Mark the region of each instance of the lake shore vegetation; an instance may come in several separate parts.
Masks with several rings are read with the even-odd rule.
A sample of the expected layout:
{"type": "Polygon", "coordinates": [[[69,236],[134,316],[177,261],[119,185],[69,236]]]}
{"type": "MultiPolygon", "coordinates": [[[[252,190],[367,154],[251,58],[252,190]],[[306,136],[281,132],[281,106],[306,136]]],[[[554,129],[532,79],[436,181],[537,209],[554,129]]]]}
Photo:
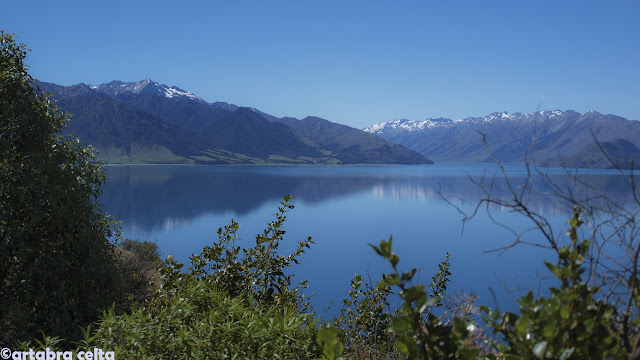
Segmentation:
{"type": "MultiPolygon", "coordinates": [[[[305,291],[308,283],[295,279],[293,268],[312,247],[312,238],[301,240],[290,254],[281,254],[280,245],[285,239],[286,213],[292,209],[291,196],[284,196],[273,218],[251,244],[242,247],[236,234],[240,224],[233,221],[217,231],[217,239],[193,256],[187,269],[170,256],[161,262],[156,245],[120,239],[117,223],[99,209],[97,202],[104,174],[92,151],[72,136],[62,137],[58,133],[70,117],[58,111],[46,94],[33,87],[24,62],[26,50],[12,35],[0,34],[0,242],[0,341],[5,348],[89,351],[95,347],[114,352],[116,358],[133,359],[547,359],[640,359],[640,281],[637,270],[640,247],[634,247],[635,214],[626,215],[619,207],[610,213],[626,223],[615,228],[625,236],[630,261],[602,280],[592,260],[595,241],[583,238],[584,208],[578,204],[571,208],[567,239],[552,242],[558,257],[544,263],[557,281],[546,296],[529,293],[519,299],[518,313],[502,313],[487,306],[477,306],[472,295],[455,300],[446,290],[451,276],[449,255],[436,267],[430,285],[416,282],[417,269],[403,270],[390,238],[370,247],[389,265],[389,273],[371,285],[356,274],[338,316],[325,320],[317,316],[305,291]],[[391,296],[401,299],[400,307],[391,307],[391,296]],[[601,292],[614,284],[615,291],[606,297],[601,292]]],[[[539,221],[536,228],[545,234],[545,222],[530,214],[539,221]]],[[[515,204],[526,213],[526,203],[515,204]]],[[[591,207],[585,216],[592,219],[591,207]]]]}

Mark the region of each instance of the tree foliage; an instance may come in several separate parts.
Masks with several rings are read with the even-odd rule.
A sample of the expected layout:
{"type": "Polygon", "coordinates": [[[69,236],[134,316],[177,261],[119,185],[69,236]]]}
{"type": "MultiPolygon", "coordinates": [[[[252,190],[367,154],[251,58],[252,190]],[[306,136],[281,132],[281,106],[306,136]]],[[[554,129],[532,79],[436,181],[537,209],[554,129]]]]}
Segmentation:
{"type": "Polygon", "coordinates": [[[345,353],[354,357],[374,359],[378,354],[384,354],[386,358],[390,358],[393,351],[393,337],[389,329],[392,317],[390,304],[388,298],[392,293],[391,288],[387,286],[378,287],[365,282],[363,287],[362,275],[355,274],[350,284],[351,288],[348,293],[349,297],[343,299],[343,304],[339,315],[331,320],[331,325],[335,327],[339,336],[345,347],[345,353]]]}
{"type": "Polygon", "coordinates": [[[42,331],[71,338],[78,329],[97,318],[99,309],[105,309],[112,303],[118,280],[112,245],[108,239],[118,232],[113,221],[99,209],[97,199],[104,176],[100,166],[96,164],[93,152],[72,136],[63,137],[58,135],[69,119],[69,115],[61,113],[46,94],[32,87],[32,79],[24,62],[27,50],[24,45],[18,45],[13,36],[2,32],[0,38],[0,294],[0,341],[6,344],[35,335],[42,331]]]}
{"type": "Polygon", "coordinates": [[[392,250],[392,237],[389,241],[381,240],[379,246],[371,245],[376,253],[387,260],[393,268],[393,272],[378,283],[378,287],[396,286],[399,290],[399,296],[403,299],[403,304],[392,319],[390,328],[395,338],[395,348],[410,359],[442,359],[446,358],[465,359],[473,359],[479,354],[479,350],[469,346],[464,340],[469,334],[468,326],[462,318],[453,318],[453,325],[444,323],[441,316],[437,316],[432,312],[433,308],[441,306],[441,296],[446,289],[446,284],[449,280],[449,253],[444,261],[439,264],[439,271],[432,278],[433,282],[429,286],[432,291],[432,296],[428,296],[424,284],[412,285],[411,282],[418,269],[413,269],[408,272],[399,272],[397,266],[400,259],[392,250]]]}
{"type": "Polygon", "coordinates": [[[127,314],[117,315],[110,311],[102,318],[95,332],[92,345],[105,349],[115,349],[117,359],[289,359],[314,357],[317,353],[315,342],[316,328],[309,315],[300,313],[298,308],[283,305],[275,307],[231,296],[219,289],[215,283],[203,282],[192,276],[184,276],[179,287],[171,296],[165,296],[154,302],[154,306],[138,308],[127,314]]]}
{"type": "MultiPolygon", "coordinates": [[[[557,257],[557,263],[544,262],[560,285],[550,288],[550,297],[537,296],[531,292],[519,299],[519,313],[500,313],[487,307],[482,307],[485,322],[502,338],[491,342],[494,358],[523,359],[576,359],[611,358],[640,359],[640,306],[638,270],[640,263],[640,228],[637,220],[640,213],[639,190],[635,173],[621,168],[609,155],[606,148],[593,136],[595,145],[621,175],[629,181],[629,192],[625,198],[613,198],[599,188],[597,181],[593,181],[580,170],[565,168],[562,179],[553,176],[553,172],[536,164],[535,155],[552,144],[540,144],[535,136],[525,159],[526,176],[522,179],[510,178],[505,168],[492,153],[483,134],[483,140],[489,157],[495,161],[498,169],[494,175],[471,180],[485,195],[468,214],[453,201],[446,199],[464,215],[464,221],[472,220],[484,206],[490,219],[499,226],[514,233],[514,242],[495,250],[504,252],[515,246],[535,246],[551,249],[557,257]],[[544,196],[561,209],[573,209],[573,215],[569,222],[569,231],[566,236],[552,226],[549,220],[528,202],[535,196],[544,196]],[[496,210],[519,214],[531,222],[531,226],[521,229],[497,221],[491,214],[496,210]]],[[[636,161],[636,157],[631,160],[631,169],[636,161]]]]}
{"type": "Polygon", "coordinates": [[[116,358],[179,359],[271,358],[276,359],[313,358],[320,354],[316,342],[317,325],[312,313],[305,311],[306,299],[301,291],[303,286],[291,287],[291,275],[284,274],[311,243],[310,238],[299,242],[296,250],[290,255],[280,255],[278,248],[284,234],[285,213],[294,206],[288,203],[292,197],[285,196],[273,221],[269,222],[264,232],[257,235],[253,246],[242,248],[236,244],[239,225],[235,222],[218,230],[218,240],[191,258],[191,267],[187,270],[171,256],[159,267],[160,283],[152,299],[141,306],[134,306],[131,312],[119,315],[109,311],[101,318],[88,342],[93,346],[116,351],[116,358]]]}
{"type": "MultiPolygon", "coordinates": [[[[307,287],[306,281],[300,282],[298,286],[291,288],[293,274],[286,274],[287,269],[292,263],[299,264],[298,257],[306,252],[312,242],[311,237],[298,242],[296,250],[292,253],[286,256],[279,253],[279,246],[286,232],[283,228],[287,212],[294,207],[288,202],[294,197],[285,195],[278,208],[274,221],[269,222],[263,233],[256,236],[254,246],[243,248],[236,243],[239,239],[237,235],[239,224],[233,220],[223,229],[219,228],[217,232],[218,240],[213,245],[204,247],[201,253],[192,256],[190,260],[192,264],[188,273],[204,282],[215,284],[234,298],[242,294],[252,296],[255,300],[273,305],[297,306],[305,309],[309,305],[305,295],[302,290],[307,287]]],[[[166,279],[171,279],[182,276],[179,270],[183,264],[178,264],[170,258],[167,263],[169,271],[164,270],[166,279]]],[[[172,283],[165,283],[166,286],[172,283]]]]}
{"type": "MultiPolygon", "coordinates": [[[[527,176],[523,185],[511,184],[502,165],[508,197],[496,196],[496,178],[475,181],[487,194],[464,220],[472,219],[483,204],[497,206],[523,215],[534,224],[516,235],[513,243],[501,249],[527,243],[522,236],[532,230],[538,231],[541,241],[529,243],[554,249],[557,263],[544,262],[558,281],[547,298],[529,293],[519,300],[519,313],[503,313],[482,306],[484,323],[501,337],[487,341],[490,350],[468,341],[476,330],[469,310],[447,320],[431,311],[442,304],[449,280],[449,254],[432,279],[429,296],[425,284],[412,284],[417,269],[402,273],[398,268],[399,258],[392,250],[392,238],[371,248],[390,263],[392,271],[373,288],[356,275],[340,315],[327,327],[318,327],[303,292],[306,282],[294,287],[288,269],[311,246],[311,238],[298,242],[297,248],[287,256],[278,253],[291,196],[285,196],[274,218],[251,247],[236,246],[238,225],[235,221],[217,232],[218,241],[191,258],[191,267],[186,271],[171,257],[159,269],[160,285],[149,301],[135,306],[126,314],[105,313],[94,329],[83,328],[78,350],[96,346],[113,350],[122,358],[307,358],[323,355],[327,359],[354,357],[396,357],[399,353],[410,359],[584,359],[599,358],[640,359],[640,280],[638,276],[640,227],[640,189],[632,172],[628,177],[632,192],[632,206],[610,199],[574,176],[569,188],[554,183],[535,164],[527,163],[527,176]],[[555,235],[550,223],[527,204],[534,191],[532,171],[537,172],[555,197],[574,206],[567,238],[555,235]],[[392,313],[384,310],[395,288],[403,304],[392,313]],[[623,250],[622,261],[605,252],[611,244],[623,250]],[[586,237],[579,232],[585,215],[591,230],[586,237]],[[579,187],[587,190],[583,197],[576,191],[579,187]]],[[[78,326],[86,326],[120,297],[120,274],[109,237],[120,234],[113,221],[99,209],[97,202],[104,175],[91,150],[72,137],[59,135],[70,116],[59,111],[47,95],[36,89],[24,63],[26,48],[2,32],[0,42],[0,344],[10,344],[23,340],[21,348],[33,347],[28,343],[42,332],[47,335],[36,346],[56,348],[63,338],[77,340],[78,326]]],[[[130,243],[129,250],[137,245],[147,261],[156,255],[154,246],[130,243]]],[[[129,275],[137,274],[139,267],[133,267],[129,275]]]]}
{"type": "Polygon", "coordinates": [[[577,238],[578,229],[583,223],[580,217],[581,209],[576,208],[570,222],[571,227],[569,233],[571,244],[560,248],[557,263],[544,262],[547,267],[559,281],[560,286],[550,289],[551,297],[536,297],[530,292],[518,300],[520,307],[519,314],[511,313],[501,314],[484,306],[480,309],[484,312],[483,320],[497,332],[501,334],[504,341],[491,343],[505,358],[560,359],[585,359],[626,358],[627,352],[624,346],[623,333],[616,322],[616,306],[596,298],[599,289],[595,286],[590,286],[582,279],[585,272],[584,264],[590,245],[588,240],[581,241],[577,238]]]}

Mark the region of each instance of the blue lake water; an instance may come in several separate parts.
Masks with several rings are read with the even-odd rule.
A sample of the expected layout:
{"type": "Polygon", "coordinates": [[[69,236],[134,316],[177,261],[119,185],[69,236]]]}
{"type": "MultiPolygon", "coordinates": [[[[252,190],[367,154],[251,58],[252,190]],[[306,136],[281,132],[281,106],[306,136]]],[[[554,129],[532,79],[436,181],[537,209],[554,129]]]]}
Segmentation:
{"type": "MultiPolygon", "coordinates": [[[[338,309],[349,288],[350,280],[356,272],[375,283],[391,267],[367,245],[394,236],[394,250],[400,257],[399,268],[406,270],[420,268],[420,281],[428,283],[447,252],[451,253],[451,275],[450,291],[474,291],[480,296],[476,303],[496,306],[490,288],[494,291],[500,310],[514,310],[513,295],[523,295],[515,289],[538,289],[542,277],[549,276],[542,259],[556,260],[550,250],[524,245],[517,246],[502,254],[486,251],[507,245],[515,239],[512,233],[494,224],[483,211],[474,219],[463,226],[461,213],[444,201],[439,193],[460,198],[456,201],[464,210],[471,210],[485,194],[470,179],[494,174],[496,167],[490,164],[436,164],[405,166],[131,166],[109,166],[100,201],[108,212],[122,221],[124,237],[157,242],[164,257],[170,254],[187,265],[190,256],[217,239],[216,231],[234,219],[240,224],[241,241],[249,245],[271,220],[284,194],[293,195],[295,208],[288,214],[283,252],[293,249],[298,241],[310,236],[315,243],[291,270],[295,280],[309,280],[309,294],[316,292],[312,302],[318,314],[332,314],[338,309]],[[331,301],[337,302],[326,312],[331,301]]],[[[570,212],[548,196],[536,195],[529,200],[529,206],[547,217],[554,226],[556,234],[563,234],[570,212]]],[[[591,171],[584,176],[598,188],[614,197],[625,197],[625,179],[611,171],[591,171]]],[[[493,216],[519,230],[532,225],[525,219],[495,206],[491,208],[493,216]]],[[[506,169],[515,186],[526,179],[525,167],[511,164],[506,169]]],[[[562,171],[551,169],[550,173],[560,182],[563,178],[562,171]]],[[[532,232],[527,239],[534,241],[541,237],[532,232]]]]}

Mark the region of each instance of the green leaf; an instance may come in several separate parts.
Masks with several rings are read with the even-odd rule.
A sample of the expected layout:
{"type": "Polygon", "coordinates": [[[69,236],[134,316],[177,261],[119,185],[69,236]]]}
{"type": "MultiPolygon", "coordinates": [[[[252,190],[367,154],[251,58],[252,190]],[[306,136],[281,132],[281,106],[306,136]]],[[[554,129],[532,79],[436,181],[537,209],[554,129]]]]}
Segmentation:
{"type": "Polygon", "coordinates": [[[468,327],[464,320],[463,320],[460,318],[456,317],[453,319],[454,323],[454,327],[455,329],[458,334],[465,334],[465,336],[468,332],[468,327]]]}
{"type": "Polygon", "coordinates": [[[337,334],[335,328],[331,327],[327,328],[321,328],[318,332],[316,339],[317,342],[320,346],[324,343],[332,344],[332,345],[337,343],[338,339],[337,334]]]}
{"type": "Polygon", "coordinates": [[[400,341],[396,341],[395,340],[394,345],[399,352],[405,355],[409,355],[409,350],[408,346],[404,343],[400,341]]]}
{"type": "Polygon", "coordinates": [[[565,360],[569,359],[572,354],[573,354],[575,350],[576,349],[572,347],[572,348],[564,350],[559,358],[559,360],[565,360]]]}
{"type": "Polygon", "coordinates": [[[539,358],[544,358],[544,355],[548,344],[547,341],[543,341],[538,343],[533,347],[533,349],[532,350],[535,356],[536,356],[539,358]]]}
{"type": "Polygon", "coordinates": [[[384,240],[381,240],[380,243],[379,248],[383,257],[388,258],[391,254],[391,237],[388,243],[384,240]]]}
{"type": "Polygon", "coordinates": [[[401,280],[404,281],[411,281],[411,280],[415,274],[417,270],[417,269],[413,268],[409,273],[403,273],[401,276],[401,280]]]}
{"type": "Polygon", "coordinates": [[[397,285],[401,281],[397,274],[392,274],[387,281],[389,282],[387,283],[391,286],[397,285]]]}
{"type": "Polygon", "coordinates": [[[523,316],[519,318],[518,318],[515,323],[515,329],[518,335],[522,337],[526,334],[529,323],[529,319],[527,316],[523,316]]]}
{"type": "Polygon", "coordinates": [[[423,296],[427,296],[424,290],[425,284],[420,284],[422,285],[417,285],[405,291],[404,291],[400,294],[403,299],[407,302],[411,302],[417,300],[423,296]]]}
{"type": "Polygon", "coordinates": [[[381,250],[376,246],[372,244],[369,244],[369,245],[378,255],[383,256],[384,256],[381,250]]]}
{"type": "Polygon", "coordinates": [[[548,325],[543,328],[542,333],[545,338],[552,338],[554,334],[554,332],[555,326],[551,325],[548,325]]]}
{"type": "Polygon", "coordinates": [[[333,345],[332,345],[328,343],[324,343],[323,348],[323,354],[328,360],[332,360],[336,359],[336,350],[333,345]]]}
{"type": "Polygon", "coordinates": [[[392,327],[394,332],[397,333],[404,333],[410,331],[411,327],[411,324],[409,320],[404,317],[394,317],[392,321],[392,327]]]}
{"type": "Polygon", "coordinates": [[[397,264],[399,261],[399,257],[394,253],[392,253],[389,258],[389,260],[394,268],[395,268],[397,264]]]}

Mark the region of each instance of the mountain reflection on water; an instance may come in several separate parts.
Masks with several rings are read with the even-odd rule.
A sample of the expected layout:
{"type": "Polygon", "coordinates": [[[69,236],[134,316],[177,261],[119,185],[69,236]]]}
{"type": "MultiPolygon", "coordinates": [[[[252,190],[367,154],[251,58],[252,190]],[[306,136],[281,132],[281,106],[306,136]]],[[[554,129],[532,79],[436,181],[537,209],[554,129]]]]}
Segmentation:
{"type": "MultiPolygon", "coordinates": [[[[105,209],[122,221],[125,228],[135,228],[145,234],[174,223],[185,223],[202,214],[232,212],[238,214],[245,214],[267,203],[277,203],[286,194],[296,196],[296,201],[311,204],[324,202],[358,192],[371,191],[378,197],[401,201],[410,199],[428,202],[443,202],[442,195],[458,197],[468,204],[475,204],[486,194],[470,180],[493,176],[495,170],[491,165],[479,164],[468,165],[450,164],[439,164],[422,166],[224,166],[215,167],[179,166],[107,166],[107,180],[103,186],[104,194],[101,199],[105,209]]],[[[592,185],[614,198],[624,199],[629,188],[628,180],[609,172],[584,175],[592,185]]],[[[543,214],[556,215],[567,212],[549,197],[541,195],[530,198],[529,206],[543,214]]],[[[519,186],[525,179],[524,168],[514,165],[510,177],[512,184],[519,186]]],[[[556,183],[566,182],[566,176],[560,173],[551,176],[556,183]]],[[[503,178],[498,177],[498,188],[504,184],[503,178]]]]}
{"type": "MultiPolygon", "coordinates": [[[[241,237],[249,240],[269,223],[283,194],[296,196],[292,203],[297,207],[288,214],[286,242],[280,247],[284,252],[292,248],[296,241],[311,236],[316,243],[301,259],[301,264],[289,269],[297,276],[293,281],[309,280],[312,292],[317,292],[314,306],[324,308],[332,300],[338,308],[349,287],[349,279],[357,272],[373,282],[390,268],[366,245],[394,235],[394,248],[401,258],[400,268],[418,267],[422,270],[421,281],[428,281],[448,251],[452,254],[452,289],[478,292],[481,304],[492,305],[491,287],[504,311],[514,307],[510,291],[516,288],[536,289],[542,276],[549,276],[541,261],[554,255],[547,250],[528,246],[518,246],[501,255],[485,252],[511,243],[514,235],[492,223],[486,215],[481,215],[463,227],[460,213],[441,198],[442,193],[466,210],[472,209],[486,194],[469,179],[491,179],[497,167],[489,164],[437,164],[398,166],[109,166],[101,198],[105,210],[122,221],[125,237],[157,242],[163,255],[171,254],[181,262],[188,263],[189,257],[216,239],[215,231],[233,218],[241,224],[241,237]]],[[[627,200],[630,186],[627,180],[614,172],[595,170],[579,175],[579,179],[621,202],[627,200]]],[[[529,199],[528,205],[550,219],[558,235],[563,235],[570,210],[549,196],[538,193],[529,199]]],[[[498,219],[519,230],[532,226],[521,216],[510,214],[508,210],[495,206],[490,209],[498,219]]],[[[512,184],[516,188],[527,179],[525,168],[520,165],[508,165],[506,169],[512,184]]],[[[560,170],[550,169],[550,178],[565,189],[570,189],[571,180],[560,170]]],[[[495,195],[505,188],[504,179],[497,177],[493,191],[495,195]]],[[[541,193],[549,190],[538,180],[534,188],[541,193]]]]}
{"type": "Polygon", "coordinates": [[[102,200],[106,209],[124,222],[125,227],[130,226],[149,232],[161,227],[169,219],[180,219],[186,221],[205,213],[219,213],[231,211],[237,214],[245,214],[266,203],[277,203],[285,194],[294,195],[299,202],[315,203],[371,188],[389,180],[354,174],[343,176],[326,176],[311,169],[308,174],[297,168],[277,166],[273,169],[266,167],[232,166],[207,167],[167,166],[116,166],[108,168],[108,179],[103,187],[105,195],[102,200]]]}

